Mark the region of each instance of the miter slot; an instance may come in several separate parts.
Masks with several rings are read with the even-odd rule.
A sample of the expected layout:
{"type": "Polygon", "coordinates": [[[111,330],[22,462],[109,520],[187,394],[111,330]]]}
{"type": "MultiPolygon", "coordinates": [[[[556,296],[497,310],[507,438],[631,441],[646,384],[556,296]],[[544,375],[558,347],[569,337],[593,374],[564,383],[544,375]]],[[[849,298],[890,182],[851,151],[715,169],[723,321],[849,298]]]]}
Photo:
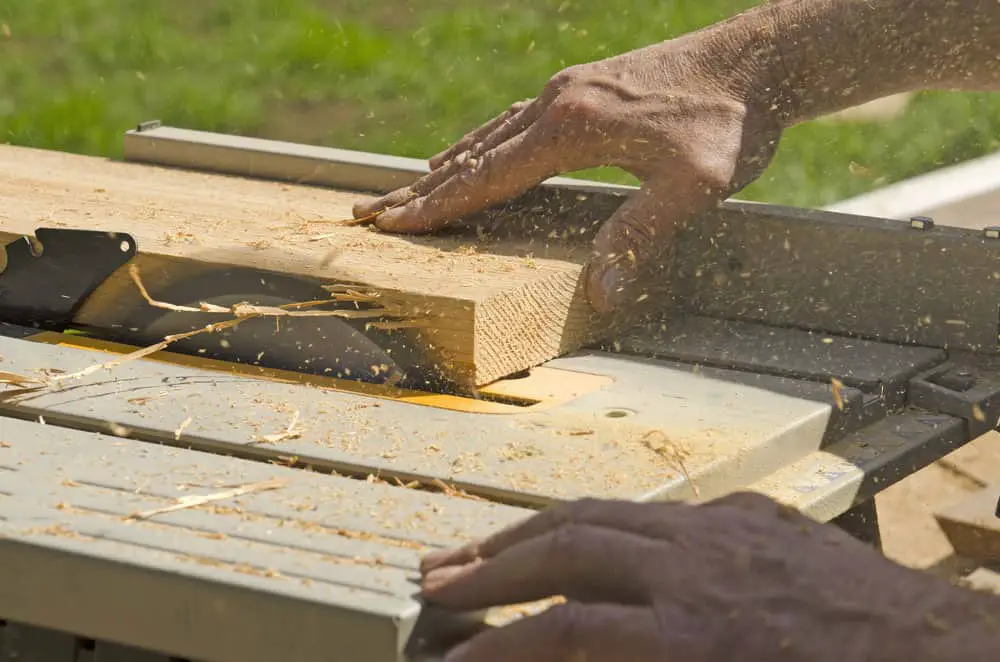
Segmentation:
{"type": "Polygon", "coordinates": [[[941,363],[947,358],[942,349],[879,342],[843,336],[743,322],[692,316],[686,316],[648,323],[617,340],[613,347],[619,351],[655,356],[691,363],[822,382],[831,385],[835,379],[844,385],[881,398],[889,410],[904,404],[909,379],[920,371],[941,363]]]}
{"type": "Polygon", "coordinates": [[[302,662],[399,662],[416,639],[428,646],[442,634],[453,636],[479,626],[478,617],[427,613],[416,599],[419,557],[428,551],[486,534],[528,516],[529,512],[480,501],[418,492],[224,457],[219,457],[6,418],[0,462],[7,468],[2,481],[13,496],[0,500],[0,617],[5,621],[3,650],[30,659],[75,662],[73,652],[93,653],[93,661],[137,658],[115,657],[111,643],[157,653],[148,659],[166,662],[166,657],[213,662],[270,662],[287,659],[302,662]]]}
{"type": "Polygon", "coordinates": [[[966,420],[972,437],[977,437],[995,428],[1000,428],[1000,358],[992,356],[954,354],[947,363],[917,375],[911,380],[909,390],[909,402],[914,406],[929,410],[950,414],[966,420]]]}

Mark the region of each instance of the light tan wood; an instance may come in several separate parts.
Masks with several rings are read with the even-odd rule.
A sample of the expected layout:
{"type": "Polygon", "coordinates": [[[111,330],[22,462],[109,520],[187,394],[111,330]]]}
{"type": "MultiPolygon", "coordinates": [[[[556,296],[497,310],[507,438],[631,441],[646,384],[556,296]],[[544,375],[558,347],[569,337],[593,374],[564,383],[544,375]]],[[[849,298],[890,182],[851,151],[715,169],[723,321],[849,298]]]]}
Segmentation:
{"type": "MultiPolygon", "coordinates": [[[[327,282],[362,284],[380,290],[384,303],[415,318],[445,372],[464,383],[485,384],[579,348],[588,337],[594,320],[580,284],[586,252],[578,246],[543,246],[526,242],[479,243],[466,237],[414,237],[395,235],[343,225],[360,194],[110,161],[106,159],[0,145],[0,228],[7,236],[29,234],[39,227],[65,227],[127,232],[136,237],[141,255],[135,259],[152,294],[176,277],[221,264],[245,266],[311,277],[327,282]]],[[[77,322],[98,326],[116,325],[136,306],[146,305],[123,268],[83,307],[77,322]]]]}
{"type": "Polygon", "coordinates": [[[995,483],[973,493],[957,503],[947,506],[934,516],[958,555],[982,563],[994,563],[1000,561],[1000,522],[995,513],[1000,492],[1000,483],[995,483]]]}

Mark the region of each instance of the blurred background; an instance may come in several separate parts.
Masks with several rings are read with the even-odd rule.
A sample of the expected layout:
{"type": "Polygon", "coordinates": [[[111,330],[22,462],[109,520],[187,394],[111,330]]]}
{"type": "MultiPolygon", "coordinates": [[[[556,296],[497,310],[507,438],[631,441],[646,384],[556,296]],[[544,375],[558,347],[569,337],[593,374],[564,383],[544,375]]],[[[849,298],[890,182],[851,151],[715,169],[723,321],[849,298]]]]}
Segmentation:
{"type": "MultiPolygon", "coordinates": [[[[176,126],[426,158],[517,100],[535,95],[550,76],[567,65],[603,58],[696,29],[757,4],[748,0],[241,0],[1,0],[0,5],[0,142],[114,157],[119,154],[122,132],[143,120],[158,119],[176,126]]],[[[876,103],[866,109],[798,126],[787,134],[776,160],[762,179],[738,197],[775,203],[817,207],[1000,148],[1000,95],[928,93],[876,103]]],[[[589,177],[632,184],[631,179],[615,169],[582,173],[589,177]]]]}

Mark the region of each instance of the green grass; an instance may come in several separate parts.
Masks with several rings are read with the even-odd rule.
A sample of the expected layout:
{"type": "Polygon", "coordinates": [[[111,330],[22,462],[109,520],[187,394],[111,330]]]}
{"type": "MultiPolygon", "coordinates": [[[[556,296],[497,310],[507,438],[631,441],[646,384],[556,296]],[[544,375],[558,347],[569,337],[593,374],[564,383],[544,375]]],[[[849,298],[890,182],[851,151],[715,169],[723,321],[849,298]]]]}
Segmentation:
{"type": "MultiPolygon", "coordinates": [[[[411,0],[245,0],[229,3],[205,0],[3,0],[0,9],[0,123],[0,141],[83,153],[118,156],[122,132],[141,120],[157,118],[174,125],[426,158],[517,99],[533,96],[553,73],[568,65],[604,57],[687,32],[757,3],[746,0],[639,0],[604,4],[579,0],[411,0]]],[[[903,117],[886,124],[809,123],[789,131],[770,170],[742,197],[815,207],[944,165],[995,150],[1000,132],[1000,99],[995,95],[923,94],[903,117]]],[[[616,170],[601,170],[595,176],[616,181],[629,181],[616,170]]]]}

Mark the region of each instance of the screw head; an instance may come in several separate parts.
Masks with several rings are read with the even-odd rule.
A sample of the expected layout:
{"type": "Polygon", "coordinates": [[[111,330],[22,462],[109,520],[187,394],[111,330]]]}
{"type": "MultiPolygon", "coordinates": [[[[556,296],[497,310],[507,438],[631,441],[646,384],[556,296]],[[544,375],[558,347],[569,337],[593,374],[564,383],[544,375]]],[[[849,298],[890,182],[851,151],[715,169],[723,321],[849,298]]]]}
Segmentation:
{"type": "Polygon", "coordinates": [[[934,222],[932,218],[925,216],[915,216],[910,218],[910,227],[919,230],[931,230],[934,226],[934,222]]]}
{"type": "Polygon", "coordinates": [[[984,237],[988,239],[1000,239],[1000,226],[989,226],[983,229],[983,233],[984,237]]]}

